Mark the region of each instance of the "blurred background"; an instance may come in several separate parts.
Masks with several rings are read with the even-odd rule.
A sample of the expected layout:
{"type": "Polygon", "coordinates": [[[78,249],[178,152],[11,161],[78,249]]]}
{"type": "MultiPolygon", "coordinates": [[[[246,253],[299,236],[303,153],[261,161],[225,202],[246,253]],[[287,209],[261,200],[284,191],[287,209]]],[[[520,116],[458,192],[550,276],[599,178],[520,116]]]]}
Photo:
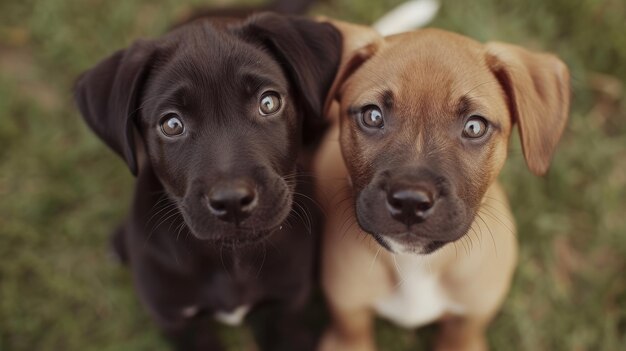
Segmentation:
{"type": "MultiPolygon", "coordinates": [[[[132,287],[129,273],[109,258],[107,236],[127,211],[134,180],[124,164],[87,129],[72,103],[71,84],[77,75],[110,53],[137,38],[158,36],[195,5],[209,5],[225,1],[135,0],[0,0],[0,351],[29,350],[167,350],[167,346],[139,304],[132,287]]],[[[488,332],[493,350],[626,350],[626,101],[623,90],[626,79],[626,0],[444,0],[433,26],[459,32],[482,41],[496,39],[556,53],[566,61],[572,70],[574,96],[570,122],[548,176],[536,179],[526,170],[516,135],[511,145],[512,151],[502,176],[518,223],[521,255],[514,283],[504,307],[488,332]]],[[[324,0],[314,6],[312,13],[369,24],[403,0],[324,0]]],[[[432,336],[432,328],[416,332],[400,330],[379,320],[377,330],[380,349],[394,351],[422,349],[432,336]]],[[[222,335],[232,350],[249,350],[250,333],[245,330],[223,328],[222,335]]]]}

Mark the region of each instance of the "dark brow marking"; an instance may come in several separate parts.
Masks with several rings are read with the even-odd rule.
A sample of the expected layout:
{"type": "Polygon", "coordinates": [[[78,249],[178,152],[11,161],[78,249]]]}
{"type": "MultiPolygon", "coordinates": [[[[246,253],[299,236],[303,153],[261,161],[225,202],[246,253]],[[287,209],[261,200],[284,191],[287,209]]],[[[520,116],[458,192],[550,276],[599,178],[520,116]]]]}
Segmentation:
{"type": "Polygon", "coordinates": [[[360,114],[362,110],[362,107],[358,106],[360,107],[355,106],[351,106],[347,108],[347,113],[352,116],[358,114],[360,114]]]}
{"type": "Polygon", "coordinates": [[[466,95],[464,95],[458,101],[456,109],[457,115],[463,118],[465,117],[475,109],[475,107],[473,103],[472,104],[472,99],[466,95]]]}
{"type": "Polygon", "coordinates": [[[374,105],[383,110],[388,110],[392,108],[394,103],[394,95],[392,91],[388,89],[384,89],[376,92],[376,97],[372,102],[359,105],[353,105],[348,107],[346,111],[349,115],[353,115],[361,113],[364,108],[368,106],[374,105]]]}
{"type": "Polygon", "coordinates": [[[394,96],[392,91],[388,89],[385,89],[382,93],[382,100],[383,104],[386,109],[390,109],[393,107],[394,101],[394,96]]]}
{"type": "Polygon", "coordinates": [[[167,109],[171,107],[182,108],[186,107],[187,97],[190,90],[187,84],[182,83],[178,84],[159,96],[161,101],[159,101],[156,107],[156,111],[167,109]]]}
{"type": "MultiPolygon", "coordinates": [[[[479,109],[477,105],[470,96],[464,95],[459,100],[456,107],[457,115],[463,119],[467,117],[472,113],[477,111],[479,109]]],[[[491,119],[486,116],[480,115],[488,120],[489,124],[498,131],[502,131],[502,126],[498,121],[491,119]]]]}
{"type": "Polygon", "coordinates": [[[242,79],[248,88],[250,93],[258,92],[261,88],[269,86],[275,86],[277,85],[274,80],[266,76],[250,73],[242,73],[242,79]]]}

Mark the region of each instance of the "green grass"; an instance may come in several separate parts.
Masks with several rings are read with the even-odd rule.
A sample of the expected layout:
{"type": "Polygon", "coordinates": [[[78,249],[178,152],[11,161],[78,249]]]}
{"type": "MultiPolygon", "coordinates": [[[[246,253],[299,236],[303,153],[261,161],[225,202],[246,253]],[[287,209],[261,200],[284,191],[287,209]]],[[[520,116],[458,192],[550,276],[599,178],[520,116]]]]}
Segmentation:
{"type": "MultiPolygon", "coordinates": [[[[133,180],[123,163],[86,129],[72,103],[70,87],[77,74],[116,49],[130,43],[135,37],[160,35],[174,19],[191,6],[174,0],[149,1],[145,0],[24,0],[0,3],[0,351],[27,350],[166,350],[166,345],[136,300],[128,272],[108,259],[107,236],[127,210],[133,180]]],[[[520,262],[508,300],[488,333],[493,350],[620,350],[626,346],[626,100],[622,92],[626,76],[626,3],[621,0],[480,0],[474,1],[446,0],[434,26],[454,30],[484,41],[497,39],[557,53],[570,65],[573,75],[574,102],[568,127],[549,175],[540,179],[527,172],[516,140],[502,176],[519,226],[520,262]]],[[[368,24],[401,0],[332,0],[317,7],[315,12],[368,24]]],[[[380,321],[377,334],[383,351],[415,350],[432,332],[406,332],[380,321]]],[[[250,334],[225,329],[224,334],[233,350],[241,349],[250,334]]]]}

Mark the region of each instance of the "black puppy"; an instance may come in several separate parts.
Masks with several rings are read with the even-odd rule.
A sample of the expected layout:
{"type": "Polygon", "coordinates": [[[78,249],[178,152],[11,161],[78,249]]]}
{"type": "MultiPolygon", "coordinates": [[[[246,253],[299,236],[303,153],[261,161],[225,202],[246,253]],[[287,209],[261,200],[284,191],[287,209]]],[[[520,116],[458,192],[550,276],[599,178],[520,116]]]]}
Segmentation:
{"type": "Polygon", "coordinates": [[[314,206],[307,201],[309,190],[298,178],[298,160],[304,145],[311,145],[322,130],[321,107],[339,64],[342,38],[333,26],[306,19],[266,13],[243,20],[201,20],[180,27],[159,39],[139,41],[106,59],[80,77],[75,88],[76,101],[89,126],[114,150],[125,159],[133,173],[138,176],[134,201],[129,218],[115,235],[114,244],[121,257],[130,264],[137,289],[142,301],[158,324],[184,350],[220,350],[207,319],[217,319],[230,324],[237,324],[249,309],[264,303],[278,302],[283,313],[271,317],[274,321],[267,331],[265,349],[303,350],[291,344],[297,333],[291,330],[293,313],[304,303],[313,278],[316,241],[305,212],[314,212],[314,206]]]}

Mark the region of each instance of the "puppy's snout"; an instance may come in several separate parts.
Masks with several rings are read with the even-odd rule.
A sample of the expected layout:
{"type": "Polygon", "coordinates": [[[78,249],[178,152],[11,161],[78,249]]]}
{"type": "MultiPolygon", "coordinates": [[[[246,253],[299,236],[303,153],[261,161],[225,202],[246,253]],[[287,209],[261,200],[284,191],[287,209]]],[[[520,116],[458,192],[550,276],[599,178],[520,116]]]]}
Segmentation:
{"type": "Polygon", "coordinates": [[[249,216],[257,205],[258,200],[258,196],[254,186],[251,182],[241,180],[232,182],[224,183],[214,186],[208,196],[208,206],[210,211],[217,217],[222,220],[238,224],[249,216]]]}
{"type": "Polygon", "coordinates": [[[435,187],[427,184],[417,184],[413,185],[401,185],[393,187],[387,192],[387,207],[392,217],[396,220],[409,226],[413,224],[423,222],[433,212],[433,208],[437,199],[437,195],[435,187]]]}

